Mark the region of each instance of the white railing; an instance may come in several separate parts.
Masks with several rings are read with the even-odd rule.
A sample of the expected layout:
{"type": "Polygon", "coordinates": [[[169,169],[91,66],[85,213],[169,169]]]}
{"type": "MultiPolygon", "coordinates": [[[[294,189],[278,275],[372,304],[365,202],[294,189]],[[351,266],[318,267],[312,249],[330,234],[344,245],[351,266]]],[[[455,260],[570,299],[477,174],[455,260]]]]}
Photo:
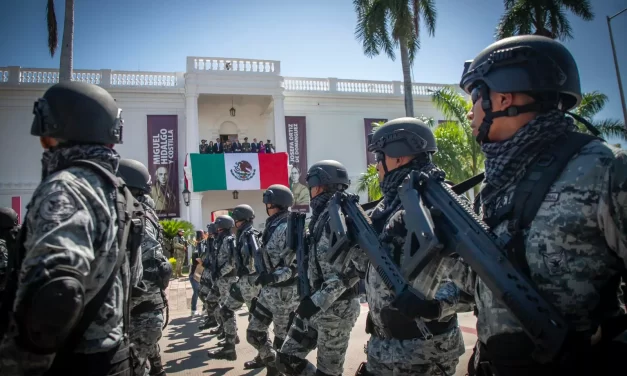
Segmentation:
{"type": "MultiPolygon", "coordinates": [[[[393,96],[401,96],[405,94],[402,81],[382,81],[354,80],[329,78],[284,77],[283,86],[286,92],[310,92],[313,94],[322,92],[335,93],[358,94],[370,94],[374,96],[388,95],[393,96]]],[[[461,93],[460,89],[453,85],[434,84],[422,83],[413,83],[413,88],[412,93],[417,96],[426,96],[431,95],[431,92],[442,88],[449,87],[461,93]]]]}
{"type": "MultiPolygon", "coordinates": [[[[184,74],[176,72],[141,72],[103,70],[74,70],[72,76],[72,80],[94,84],[104,87],[137,88],[184,88],[184,74]]],[[[5,84],[32,85],[51,85],[59,82],[59,77],[58,70],[54,69],[26,68],[16,67],[0,67],[0,85],[5,84]]]]}
{"type": "Polygon", "coordinates": [[[187,57],[187,72],[196,72],[217,71],[247,73],[255,73],[276,75],[280,75],[280,62],[271,60],[250,59],[230,58],[204,57],[187,57]]]}

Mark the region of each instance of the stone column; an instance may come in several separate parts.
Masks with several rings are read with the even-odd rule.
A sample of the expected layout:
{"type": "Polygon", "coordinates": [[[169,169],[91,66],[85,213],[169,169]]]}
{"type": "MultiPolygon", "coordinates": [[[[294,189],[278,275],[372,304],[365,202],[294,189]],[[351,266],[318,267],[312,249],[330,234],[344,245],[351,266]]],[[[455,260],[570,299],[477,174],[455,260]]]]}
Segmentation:
{"type": "Polygon", "coordinates": [[[285,126],[284,103],[284,95],[273,95],[274,109],[273,107],[274,119],[274,139],[272,140],[277,152],[287,152],[287,144],[285,126]]]}
{"type": "MultiPolygon", "coordinates": [[[[186,136],[186,149],[185,153],[182,153],[183,157],[183,166],[184,164],[185,158],[188,153],[198,153],[199,151],[198,147],[199,143],[198,118],[198,94],[186,94],[186,128],[185,132],[186,136]]],[[[187,220],[193,223],[193,212],[194,210],[192,205],[194,204],[193,197],[195,197],[196,193],[192,193],[190,196],[190,205],[187,209],[187,220]]],[[[188,188],[190,192],[193,192],[193,183],[190,178],[188,180],[188,188]]],[[[181,190],[182,191],[184,189],[184,185],[181,190]]],[[[201,208],[197,210],[202,210],[201,208]]]]}
{"type": "Polygon", "coordinates": [[[194,192],[190,194],[190,206],[189,204],[190,217],[189,221],[193,224],[196,230],[204,230],[202,211],[202,205],[203,193],[194,192]]]}

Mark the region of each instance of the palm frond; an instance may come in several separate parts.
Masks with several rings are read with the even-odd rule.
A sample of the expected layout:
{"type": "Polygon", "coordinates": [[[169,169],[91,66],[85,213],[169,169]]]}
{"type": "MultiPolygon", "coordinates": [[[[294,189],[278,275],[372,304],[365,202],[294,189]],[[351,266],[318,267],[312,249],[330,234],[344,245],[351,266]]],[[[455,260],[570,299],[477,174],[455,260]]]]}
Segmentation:
{"type": "Polygon", "coordinates": [[[573,111],[578,115],[586,119],[590,120],[605,107],[609,99],[606,95],[598,91],[592,91],[594,92],[584,93],[583,92],[581,104],[573,111]]]}
{"type": "Polygon", "coordinates": [[[177,234],[179,229],[184,229],[184,236],[186,237],[195,235],[195,229],[192,223],[183,220],[175,219],[167,219],[159,221],[164,230],[164,236],[168,239],[174,238],[177,234]]]}
{"type": "Polygon", "coordinates": [[[378,177],[378,172],[375,165],[368,165],[366,172],[361,174],[358,180],[358,183],[356,189],[356,193],[367,193],[370,200],[376,200],[382,197],[382,193],[380,187],[378,177]]]}
{"type": "Polygon", "coordinates": [[[417,21],[421,16],[424,20],[424,24],[430,36],[434,36],[435,32],[436,20],[437,16],[437,12],[435,4],[435,0],[418,0],[414,2],[418,5],[418,9],[414,8],[415,16],[417,21]]]}
{"type": "Polygon", "coordinates": [[[604,119],[604,120],[592,122],[592,125],[600,131],[603,136],[619,138],[623,141],[627,141],[627,132],[625,128],[625,124],[621,121],[616,119],[604,119]]]}
{"type": "Polygon", "coordinates": [[[58,32],[56,16],[54,8],[54,0],[47,0],[46,13],[48,36],[48,46],[51,57],[53,57],[55,53],[58,46],[58,32]]]}
{"type": "Polygon", "coordinates": [[[561,0],[562,5],[569,10],[574,14],[583,19],[587,21],[593,20],[595,16],[592,10],[592,6],[589,0],[561,0]]]}
{"type": "Polygon", "coordinates": [[[471,105],[462,95],[449,88],[444,88],[433,91],[430,89],[432,102],[435,104],[437,109],[440,110],[447,120],[454,120],[462,124],[466,124],[467,122],[466,114],[470,111],[471,105]]]}

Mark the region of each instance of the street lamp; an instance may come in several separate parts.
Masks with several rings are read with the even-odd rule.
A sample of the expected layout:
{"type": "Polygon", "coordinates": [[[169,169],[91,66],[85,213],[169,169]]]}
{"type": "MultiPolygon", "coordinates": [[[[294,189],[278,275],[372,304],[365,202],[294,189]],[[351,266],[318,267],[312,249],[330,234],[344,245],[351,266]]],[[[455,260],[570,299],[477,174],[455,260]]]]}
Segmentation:
{"type": "Polygon", "coordinates": [[[236,111],[234,107],[233,98],[232,101],[232,106],[229,111],[231,117],[235,117],[236,113],[236,111]]]}
{"type": "Polygon", "coordinates": [[[190,196],[191,192],[189,191],[187,187],[185,187],[182,193],[184,202],[186,206],[189,206],[190,200],[190,196]]]}
{"type": "Polygon", "coordinates": [[[627,133],[627,111],[620,72],[614,42],[611,25],[611,20],[626,11],[627,11],[627,8],[623,9],[623,10],[612,16],[607,16],[607,21],[614,62],[617,78],[619,88],[619,92],[620,96],[624,119],[624,123],[626,128],[627,133]]]}
{"type": "Polygon", "coordinates": [[[235,200],[239,199],[238,198],[239,192],[236,190],[232,192],[233,198],[235,200]]]}

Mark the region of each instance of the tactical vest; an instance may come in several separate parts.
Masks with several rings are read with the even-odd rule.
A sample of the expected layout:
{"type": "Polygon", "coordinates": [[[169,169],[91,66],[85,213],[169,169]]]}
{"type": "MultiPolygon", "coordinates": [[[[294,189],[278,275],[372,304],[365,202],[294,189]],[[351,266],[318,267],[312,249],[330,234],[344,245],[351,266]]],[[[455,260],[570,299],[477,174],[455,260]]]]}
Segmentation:
{"type": "MultiPolygon", "coordinates": [[[[129,272],[129,281],[135,280],[137,276],[131,276],[131,266],[137,263],[144,229],[144,211],[140,203],[136,201],[122,179],[117,177],[100,165],[92,161],[86,160],[77,160],[72,162],[70,166],[83,167],[91,171],[116,188],[114,191],[118,229],[117,238],[119,250],[116,263],[106,282],[97,294],[85,305],[81,319],[75,327],[65,342],[63,348],[58,350],[53,363],[46,375],[52,375],[66,373],[72,367],[72,363],[90,364],[90,356],[93,361],[106,367],[129,358],[129,351],[128,344],[124,339],[117,349],[111,350],[103,357],[101,353],[89,354],[77,354],[73,352],[82,339],[85,332],[96,317],[101,307],[104,303],[119,272],[124,263],[128,264],[129,272]]],[[[25,243],[27,231],[26,221],[20,231],[15,253],[10,251],[9,258],[10,268],[7,286],[0,309],[0,337],[4,337],[8,326],[9,319],[13,314],[13,305],[18,285],[18,279],[22,264],[26,254],[25,243]]],[[[131,286],[126,285],[126,280],[122,278],[124,285],[123,329],[127,339],[130,321],[130,308],[131,286]]]]}
{"type": "MultiPolygon", "coordinates": [[[[289,217],[285,216],[273,222],[271,226],[265,228],[263,232],[260,234],[261,242],[261,248],[265,249],[269,241],[272,237],[277,228],[282,224],[287,223],[289,217]]],[[[270,272],[274,272],[277,267],[281,266],[281,259],[277,265],[273,265],[270,256],[268,255],[267,259],[270,272]]],[[[289,282],[292,282],[291,278],[289,282]]]]}
{"type": "MultiPolygon", "coordinates": [[[[143,279],[154,283],[163,290],[167,289],[172,272],[171,265],[167,259],[163,260],[160,260],[155,257],[153,252],[153,257],[148,260],[142,261],[144,268],[143,279]],[[148,270],[156,268],[156,272],[148,270]]],[[[145,219],[150,222],[157,230],[157,241],[161,244],[164,237],[163,234],[162,228],[153,210],[145,210],[145,219]]],[[[141,250],[144,252],[147,250],[141,250]]]]}

